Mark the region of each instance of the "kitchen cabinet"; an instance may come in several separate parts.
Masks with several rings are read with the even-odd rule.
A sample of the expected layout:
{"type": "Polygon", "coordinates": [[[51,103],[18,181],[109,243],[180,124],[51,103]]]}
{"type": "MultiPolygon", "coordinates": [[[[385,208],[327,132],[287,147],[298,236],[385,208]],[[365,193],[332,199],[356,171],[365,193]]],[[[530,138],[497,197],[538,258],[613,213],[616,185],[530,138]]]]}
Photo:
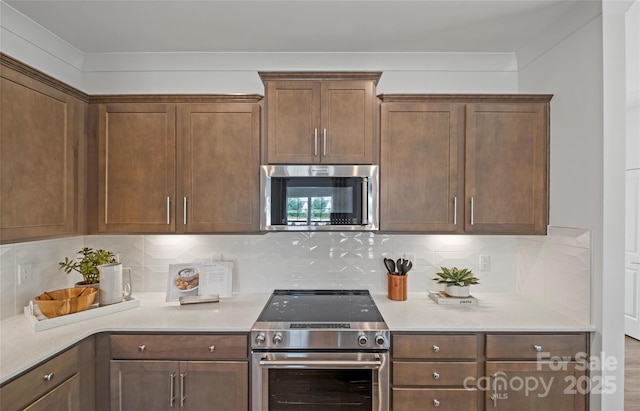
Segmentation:
{"type": "Polygon", "coordinates": [[[381,73],[313,73],[261,72],[260,75],[265,85],[266,109],[266,162],[270,164],[375,164],[377,147],[375,87],[381,73]]]}
{"type": "Polygon", "coordinates": [[[31,410],[89,410],[95,408],[95,385],[94,342],[93,337],[89,337],[78,344],[46,361],[0,387],[0,408],[7,411],[20,409],[31,410]]]}
{"type": "Polygon", "coordinates": [[[549,100],[545,97],[543,102],[472,103],[467,105],[465,155],[465,207],[465,232],[473,233],[528,234],[545,234],[548,222],[549,118],[549,100]]]}
{"type": "Polygon", "coordinates": [[[139,409],[167,409],[198,410],[202,409],[223,410],[247,410],[249,405],[249,391],[248,336],[244,334],[214,335],[111,335],[110,340],[111,347],[110,376],[112,410],[139,409]]]}
{"type": "Polygon", "coordinates": [[[493,234],[545,234],[548,222],[549,136],[549,95],[381,95],[381,184],[380,225],[382,231],[493,234]]]}
{"type": "Polygon", "coordinates": [[[99,164],[97,217],[99,233],[195,233],[218,232],[257,232],[259,228],[259,180],[260,108],[255,97],[232,96],[212,98],[203,102],[187,103],[175,99],[165,103],[136,101],[132,102],[99,104],[97,110],[99,142],[98,157],[99,164]]]}
{"type": "Polygon", "coordinates": [[[446,410],[477,410],[480,405],[478,391],[473,383],[468,383],[469,379],[474,382],[478,374],[478,336],[474,334],[402,334],[394,333],[392,338],[392,409],[396,411],[435,408],[446,410]]]}
{"type": "Polygon", "coordinates": [[[393,332],[392,337],[392,402],[394,411],[433,408],[449,410],[552,410],[583,411],[587,409],[589,350],[588,333],[476,333],[472,334],[456,333],[441,333],[393,332]]]}
{"type": "Polygon", "coordinates": [[[381,107],[381,124],[380,199],[380,226],[382,231],[457,232],[463,224],[462,205],[464,161],[464,105],[453,103],[436,103],[424,102],[390,103],[384,102],[381,107]]]}
{"type": "Polygon", "coordinates": [[[85,120],[88,97],[77,91],[2,54],[0,58],[1,73],[0,92],[0,186],[0,242],[5,243],[67,236],[71,236],[84,229],[82,218],[84,211],[81,199],[85,195],[79,190],[84,180],[83,173],[85,120]]]}
{"type": "Polygon", "coordinates": [[[175,175],[176,126],[175,121],[176,112],[174,104],[161,104],[118,103],[99,105],[98,112],[99,152],[98,157],[99,175],[98,208],[98,232],[103,233],[115,232],[166,233],[175,232],[176,226],[175,216],[176,200],[175,175]]]}
{"type": "Polygon", "coordinates": [[[220,103],[218,104],[191,104],[180,106],[178,120],[182,122],[180,129],[179,160],[179,169],[182,176],[178,182],[178,191],[183,200],[178,208],[181,212],[182,219],[178,223],[179,231],[186,233],[219,232],[254,232],[259,230],[259,181],[260,151],[260,112],[258,104],[220,103]]]}
{"type": "Polygon", "coordinates": [[[588,360],[588,348],[586,334],[555,334],[551,335],[537,334],[494,335],[489,333],[486,337],[485,402],[486,409],[507,410],[550,410],[583,411],[587,409],[587,395],[591,383],[587,376],[588,360]]]}

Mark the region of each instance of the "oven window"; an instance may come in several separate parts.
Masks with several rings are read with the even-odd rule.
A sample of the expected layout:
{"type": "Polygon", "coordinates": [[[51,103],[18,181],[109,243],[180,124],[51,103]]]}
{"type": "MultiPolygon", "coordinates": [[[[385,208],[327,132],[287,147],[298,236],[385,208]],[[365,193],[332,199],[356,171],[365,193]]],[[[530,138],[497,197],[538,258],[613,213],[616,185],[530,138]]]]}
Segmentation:
{"type": "Polygon", "coordinates": [[[270,369],[269,374],[269,411],[287,411],[296,410],[305,411],[372,410],[373,376],[373,370],[336,370],[270,369]]]}

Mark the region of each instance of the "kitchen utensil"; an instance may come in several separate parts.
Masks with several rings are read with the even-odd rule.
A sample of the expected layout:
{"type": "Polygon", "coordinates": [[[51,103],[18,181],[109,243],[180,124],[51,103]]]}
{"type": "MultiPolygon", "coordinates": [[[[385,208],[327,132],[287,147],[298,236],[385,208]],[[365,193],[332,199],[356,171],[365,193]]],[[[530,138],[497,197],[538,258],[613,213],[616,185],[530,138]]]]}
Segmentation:
{"type": "Polygon", "coordinates": [[[45,292],[39,296],[35,297],[35,301],[43,315],[49,318],[53,318],[86,310],[93,304],[97,292],[97,288],[82,288],[76,287],[74,288],[60,289],[58,290],[45,292]]]}
{"type": "Polygon", "coordinates": [[[127,267],[123,268],[121,263],[111,263],[98,266],[97,268],[100,274],[99,289],[99,305],[103,306],[121,302],[123,298],[127,298],[131,296],[132,289],[131,282],[131,269],[127,267]],[[128,282],[123,285],[123,270],[128,271],[128,282]]]}
{"type": "Polygon", "coordinates": [[[396,262],[396,268],[398,272],[398,274],[403,275],[402,268],[402,259],[399,258],[396,262]]]}
{"type": "Polygon", "coordinates": [[[393,260],[388,258],[384,258],[384,263],[389,273],[389,274],[393,274],[397,271],[396,270],[395,264],[393,260]]]}
{"type": "Polygon", "coordinates": [[[402,267],[402,271],[403,275],[406,275],[412,268],[412,262],[409,260],[404,260],[403,258],[402,267]]]}

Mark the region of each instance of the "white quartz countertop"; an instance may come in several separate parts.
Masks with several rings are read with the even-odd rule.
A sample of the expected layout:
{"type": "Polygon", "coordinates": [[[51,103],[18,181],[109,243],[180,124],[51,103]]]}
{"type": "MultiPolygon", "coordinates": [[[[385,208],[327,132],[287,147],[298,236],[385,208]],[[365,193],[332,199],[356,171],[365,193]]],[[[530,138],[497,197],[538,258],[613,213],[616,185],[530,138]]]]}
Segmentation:
{"type": "MultiPolygon", "coordinates": [[[[7,381],[53,355],[91,335],[101,332],[249,332],[269,297],[271,293],[239,293],[230,298],[224,298],[218,303],[186,305],[165,302],[165,293],[145,293],[134,296],[141,302],[139,307],[46,330],[36,332],[31,324],[24,315],[19,315],[0,322],[0,383],[7,381]]],[[[592,326],[579,322],[541,305],[510,294],[478,294],[479,304],[467,306],[438,305],[431,300],[426,293],[409,294],[407,301],[391,301],[383,294],[373,294],[377,306],[391,331],[479,332],[484,331],[561,332],[594,331],[592,326]]]]}
{"type": "Polygon", "coordinates": [[[410,293],[406,301],[393,301],[387,298],[385,294],[374,295],[375,302],[388,326],[391,331],[479,332],[573,332],[594,331],[594,327],[578,321],[542,305],[510,293],[473,293],[479,300],[478,304],[460,305],[438,305],[425,293],[410,293]]]}

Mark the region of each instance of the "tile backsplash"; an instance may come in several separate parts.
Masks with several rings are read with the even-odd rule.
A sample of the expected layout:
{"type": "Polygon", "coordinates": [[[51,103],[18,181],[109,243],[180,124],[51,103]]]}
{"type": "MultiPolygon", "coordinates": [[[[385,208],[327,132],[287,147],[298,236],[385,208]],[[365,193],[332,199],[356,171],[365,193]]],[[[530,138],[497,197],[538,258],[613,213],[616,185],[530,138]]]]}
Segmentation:
{"type": "MultiPolygon", "coordinates": [[[[568,255],[560,244],[546,242],[551,237],[410,235],[392,235],[358,232],[300,232],[296,233],[270,233],[263,235],[106,235],[77,237],[0,246],[0,318],[4,319],[20,313],[29,300],[43,291],[70,286],[81,279],[79,274],[66,274],[58,269],[58,263],[66,256],[72,259],[83,246],[108,249],[117,253],[121,262],[132,269],[134,295],[138,292],[162,292],[166,290],[169,264],[199,261],[233,261],[233,292],[269,292],[277,288],[314,288],[337,289],[364,288],[376,292],[386,292],[386,276],[382,258],[409,258],[415,263],[408,277],[408,293],[426,293],[428,289],[440,287],[431,279],[440,266],[454,266],[472,269],[482,284],[473,287],[477,292],[515,292],[522,289],[529,297],[552,301],[552,295],[532,276],[540,275],[549,264],[538,260],[546,258],[558,259],[558,269],[564,269],[563,261],[568,255]],[[479,264],[480,256],[489,256],[489,268],[481,270],[479,264]],[[540,270],[522,270],[520,264],[527,264],[540,270]]],[[[584,270],[573,274],[584,276],[584,270]]],[[[566,275],[566,281],[575,280],[566,275]]]]}
{"type": "Polygon", "coordinates": [[[518,238],[518,273],[517,290],[518,294],[544,304],[550,308],[556,310],[585,323],[590,323],[591,281],[591,234],[589,230],[557,227],[549,227],[548,235],[544,237],[530,236],[518,238]]]}

